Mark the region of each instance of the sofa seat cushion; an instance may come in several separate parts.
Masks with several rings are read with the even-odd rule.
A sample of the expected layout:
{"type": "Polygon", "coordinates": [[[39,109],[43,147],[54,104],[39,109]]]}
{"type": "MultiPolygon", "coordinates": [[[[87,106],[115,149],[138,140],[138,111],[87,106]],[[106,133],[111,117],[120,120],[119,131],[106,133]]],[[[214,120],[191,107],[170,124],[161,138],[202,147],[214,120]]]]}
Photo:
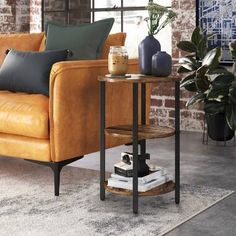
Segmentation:
{"type": "Polygon", "coordinates": [[[5,133],[9,134],[20,135],[28,137],[40,138],[45,139],[49,137],[49,100],[47,96],[36,94],[14,93],[6,91],[0,91],[0,133],[5,133]]]}

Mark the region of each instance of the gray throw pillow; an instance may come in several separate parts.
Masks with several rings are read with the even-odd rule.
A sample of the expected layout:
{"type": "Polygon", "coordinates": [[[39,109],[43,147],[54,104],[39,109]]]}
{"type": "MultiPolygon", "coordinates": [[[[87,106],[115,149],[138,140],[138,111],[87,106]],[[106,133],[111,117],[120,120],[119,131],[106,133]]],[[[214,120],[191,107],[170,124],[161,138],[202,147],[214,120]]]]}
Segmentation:
{"type": "Polygon", "coordinates": [[[49,96],[49,78],[51,69],[53,64],[60,61],[65,61],[68,55],[68,50],[56,50],[40,52],[24,52],[10,49],[0,69],[0,90],[8,90],[14,92],[23,92],[37,94],[41,94],[49,96]]]}
{"type": "Polygon", "coordinates": [[[51,50],[62,49],[66,48],[72,51],[72,57],[68,58],[71,60],[89,60],[96,59],[100,58],[102,48],[107,37],[112,27],[114,22],[114,18],[110,18],[98,21],[91,24],[71,25],[60,25],[53,23],[48,23],[47,29],[46,50],[51,50]]]}

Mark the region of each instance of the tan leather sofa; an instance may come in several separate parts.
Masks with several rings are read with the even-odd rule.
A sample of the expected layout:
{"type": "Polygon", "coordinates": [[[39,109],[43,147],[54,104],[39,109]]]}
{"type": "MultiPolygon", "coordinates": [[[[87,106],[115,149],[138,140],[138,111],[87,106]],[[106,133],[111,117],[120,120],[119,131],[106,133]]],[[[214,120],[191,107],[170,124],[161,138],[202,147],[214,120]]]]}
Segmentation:
{"type": "MultiPolygon", "coordinates": [[[[51,71],[50,80],[50,97],[36,94],[14,93],[7,91],[0,91],[0,155],[5,156],[21,158],[39,163],[51,167],[54,172],[55,195],[59,195],[60,172],[63,166],[72,162],[80,158],[89,153],[95,152],[99,150],[99,84],[97,80],[98,75],[102,75],[107,74],[107,59],[83,61],[67,61],[54,64],[51,71]]],[[[109,84],[107,88],[107,102],[106,106],[107,112],[106,122],[108,126],[120,124],[127,124],[131,122],[132,113],[131,86],[126,84],[112,85],[109,84]]],[[[45,38],[44,33],[37,34],[28,34],[0,35],[0,64],[3,62],[6,49],[11,48],[28,51],[43,51],[45,38]]],[[[123,45],[125,40],[125,34],[119,33],[108,37],[103,49],[102,58],[107,58],[110,45],[123,45]]],[[[107,138],[106,147],[108,148],[129,142],[131,140],[107,138]]],[[[137,59],[129,60],[129,73],[134,73],[138,71],[137,59]]],[[[149,114],[150,100],[150,87],[147,90],[147,114],[149,114]]]]}

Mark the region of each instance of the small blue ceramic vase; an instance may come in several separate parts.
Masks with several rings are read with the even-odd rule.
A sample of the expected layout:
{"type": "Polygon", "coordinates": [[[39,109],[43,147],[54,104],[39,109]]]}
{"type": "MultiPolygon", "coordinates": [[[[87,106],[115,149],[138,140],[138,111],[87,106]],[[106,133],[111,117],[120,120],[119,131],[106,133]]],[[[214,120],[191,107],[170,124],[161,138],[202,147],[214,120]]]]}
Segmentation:
{"type": "Polygon", "coordinates": [[[172,59],[170,55],[164,51],[159,51],[161,52],[158,52],[152,56],[152,75],[156,76],[165,77],[170,75],[171,74],[172,66],[172,59]]]}
{"type": "Polygon", "coordinates": [[[156,52],[161,50],[161,46],[158,40],[151,35],[149,35],[140,43],[138,48],[139,56],[139,62],[140,72],[141,74],[150,75],[152,74],[152,57],[156,52]]]}

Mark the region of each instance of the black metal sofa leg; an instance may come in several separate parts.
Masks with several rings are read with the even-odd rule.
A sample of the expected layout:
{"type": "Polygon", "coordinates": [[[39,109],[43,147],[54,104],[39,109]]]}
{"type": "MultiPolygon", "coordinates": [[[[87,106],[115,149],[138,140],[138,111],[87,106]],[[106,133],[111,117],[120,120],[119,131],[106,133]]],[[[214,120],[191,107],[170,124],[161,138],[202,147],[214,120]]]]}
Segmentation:
{"type": "Polygon", "coordinates": [[[53,165],[51,167],[53,171],[54,175],[54,194],[55,196],[59,196],[60,182],[60,175],[62,168],[63,167],[58,164],[60,163],[53,163],[53,165]]]}
{"type": "Polygon", "coordinates": [[[45,162],[33,160],[29,160],[25,159],[27,161],[42,165],[50,167],[53,171],[54,177],[54,192],[55,196],[59,196],[60,184],[60,174],[63,167],[69,164],[82,158],[84,157],[82,156],[78,156],[80,157],[77,157],[70,159],[59,162],[45,162]]]}

